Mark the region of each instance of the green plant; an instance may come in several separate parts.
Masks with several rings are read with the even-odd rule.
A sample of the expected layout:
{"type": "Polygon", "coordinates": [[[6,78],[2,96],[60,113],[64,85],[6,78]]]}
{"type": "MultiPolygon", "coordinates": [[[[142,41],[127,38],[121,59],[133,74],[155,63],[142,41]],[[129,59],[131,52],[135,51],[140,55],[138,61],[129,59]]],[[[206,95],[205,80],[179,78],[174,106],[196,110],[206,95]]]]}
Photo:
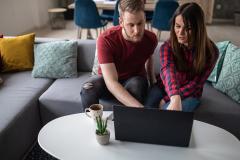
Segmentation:
{"type": "Polygon", "coordinates": [[[96,122],[97,126],[96,133],[99,135],[104,135],[108,133],[107,128],[107,118],[105,121],[99,116],[97,117],[96,118],[96,122]]]}

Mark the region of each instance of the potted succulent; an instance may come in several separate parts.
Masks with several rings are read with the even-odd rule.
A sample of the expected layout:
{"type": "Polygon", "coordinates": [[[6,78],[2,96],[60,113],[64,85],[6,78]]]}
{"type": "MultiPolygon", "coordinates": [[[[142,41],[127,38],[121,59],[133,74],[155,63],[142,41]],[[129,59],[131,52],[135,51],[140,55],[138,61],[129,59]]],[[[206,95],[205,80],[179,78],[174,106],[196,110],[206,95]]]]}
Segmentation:
{"type": "Polygon", "coordinates": [[[96,132],[96,138],[99,144],[104,145],[108,144],[109,142],[110,137],[110,133],[107,129],[107,120],[108,119],[104,120],[99,116],[97,117],[96,118],[96,123],[97,127],[96,132]]]}

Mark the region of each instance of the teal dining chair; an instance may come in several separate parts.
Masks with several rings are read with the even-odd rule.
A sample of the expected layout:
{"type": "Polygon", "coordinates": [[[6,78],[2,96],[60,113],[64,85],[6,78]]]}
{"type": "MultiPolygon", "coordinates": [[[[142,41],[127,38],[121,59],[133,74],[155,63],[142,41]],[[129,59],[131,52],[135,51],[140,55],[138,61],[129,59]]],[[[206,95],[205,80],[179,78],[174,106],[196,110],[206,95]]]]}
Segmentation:
{"type": "Polygon", "coordinates": [[[152,22],[151,26],[156,29],[157,29],[157,37],[159,41],[160,39],[161,31],[169,31],[170,29],[171,23],[171,19],[175,11],[178,7],[179,5],[177,1],[173,0],[159,0],[156,4],[155,9],[153,15],[152,22]]]}
{"type": "Polygon", "coordinates": [[[91,0],[75,0],[75,1],[74,20],[76,25],[78,26],[78,38],[81,38],[81,35],[82,29],[87,29],[87,34],[89,37],[87,38],[92,38],[91,36],[90,29],[94,29],[96,30],[96,34],[98,37],[98,28],[100,28],[100,34],[103,28],[104,31],[106,24],[107,26],[107,21],[102,20],[98,12],[95,2],[91,0]]]}

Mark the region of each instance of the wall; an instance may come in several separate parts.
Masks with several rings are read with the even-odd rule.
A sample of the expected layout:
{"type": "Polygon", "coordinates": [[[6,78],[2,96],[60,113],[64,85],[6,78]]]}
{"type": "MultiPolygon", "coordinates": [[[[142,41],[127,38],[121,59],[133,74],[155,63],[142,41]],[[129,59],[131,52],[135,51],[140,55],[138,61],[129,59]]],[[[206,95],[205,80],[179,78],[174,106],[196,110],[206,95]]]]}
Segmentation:
{"type": "Polygon", "coordinates": [[[213,18],[222,19],[233,19],[234,17],[234,11],[238,10],[239,12],[240,10],[240,0],[215,0],[214,9],[214,13],[213,18]]]}
{"type": "Polygon", "coordinates": [[[203,10],[205,15],[206,23],[210,24],[212,23],[213,13],[214,1],[216,0],[178,0],[180,5],[181,5],[185,3],[194,2],[200,5],[203,10]]]}
{"type": "Polygon", "coordinates": [[[57,5],[57,0],[4,0],[0,0],[0,33],[11,36],[17,35],[31,30],[35,28],[38,28],[47,24],[49,20],[48,14],[47,10],[57,5]]]}

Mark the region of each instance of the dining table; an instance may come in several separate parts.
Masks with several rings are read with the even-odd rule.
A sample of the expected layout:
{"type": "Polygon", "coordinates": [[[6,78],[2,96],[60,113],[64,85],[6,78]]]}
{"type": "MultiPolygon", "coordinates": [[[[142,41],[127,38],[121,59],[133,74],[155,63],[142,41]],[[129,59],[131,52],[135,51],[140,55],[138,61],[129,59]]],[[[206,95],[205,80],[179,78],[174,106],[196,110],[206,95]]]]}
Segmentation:
{"type": "MultiPolygon", "coordinates": [[[[92,0],[96,3],[96,7],[100,10],[113,10],[115,9],[115,5],[117,1],[118,0],[113,1],[109,0],[92,0]]],[[[145,11],[154,11],[156,3],[156,1],[154,0],[147,0],[145,4],[145,11]]],[[[68,5],[68,9],[74,9],[75,7],[75,3],[71,3],[73,4],[68,5]]]]}

